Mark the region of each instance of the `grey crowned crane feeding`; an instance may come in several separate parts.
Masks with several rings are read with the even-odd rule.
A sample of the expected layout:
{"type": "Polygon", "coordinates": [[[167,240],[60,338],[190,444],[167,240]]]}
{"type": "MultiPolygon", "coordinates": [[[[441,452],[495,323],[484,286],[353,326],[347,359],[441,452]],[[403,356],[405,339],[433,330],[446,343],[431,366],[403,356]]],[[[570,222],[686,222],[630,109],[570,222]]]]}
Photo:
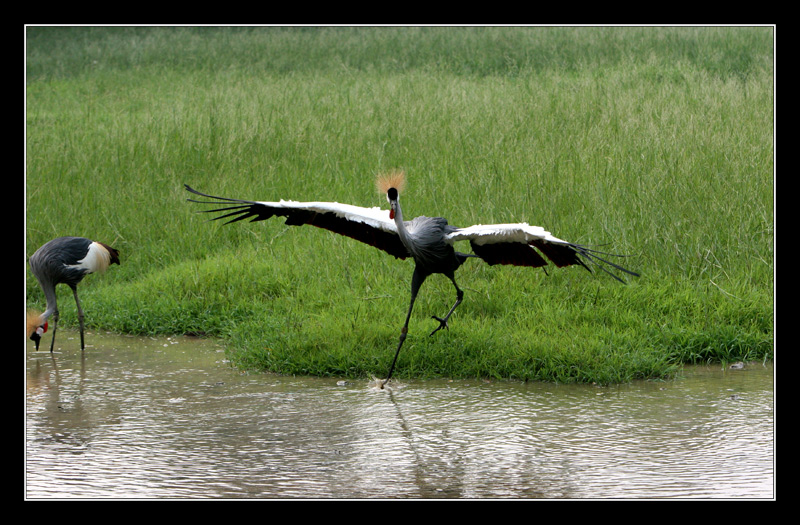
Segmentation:
{"type": "Polygon", "coordinates": [[[591,271],[587,263],[595,265],[619,281],[624,282],[609,270],[606,266],[634,276],[639,275],[600,257],[609,255],[556,238],[542,228],[524,223],[510,224],[478,225],[462,228],[451,226],[444,217],[417,217],[408,221],[404,220],[399,201],[399,195],[405,180],[402,171],[378,177],[377,186],[385,194],[390,205],[388,212],[377,207],[367,208],[338,203],[281,201],[277,202],[261,202],[220,197],[204,194],[186,185],[187,191],[215,201],[187,200],[198,203],[225,206],[203,211],[221,213],[216,219],[229,219],[226,224],[246,219],[260,221],[276,216],[285,217],[285,224],[292,225],[310,224],[353,238],[385,251],[399,259],[413,258],[415,267],[412,278],[410,302],[395,354],[386,378],[381,384],[381,389],[391,377],[408,330],[408,326],[415,299],[422,284],[429,275],[439,273],[449,278],[456,289],[456,301],[444,317],[432,316],[439,323],[430,335],[447,326],[448,320],[463,298],[463,292],[456,283],[454,272],[469,258],[477,257],[491,265],[498,264],[538,267],[547,265],[547,258],[558,267],[580,265],[591,271]],[[454,245],[456,241],[469,241],[473,254],[455,252],[454,245]]]}
{"type": "Polygon", "coordinates": [[[37,279],[45,295],[46,301],[46,311],[42,314],[29,314],[27,320],[28,337],[34,341],[38,351],[42,333],[47,332],[47,321],[52,315],[53,325],[50,352],[53,352],[59,314],[55,289],[58,284],[66,284],[72,289],[76,303],[80,327],[81,349],[84,350],[84,316],[78,297],[77,286],[87,274],[105,271],[112,264],[120,264],[119,251],[105,244],[81,237],[59,237],[48,242],[41,247],[30,257],[29,262],[32,273],[37,279]]]}

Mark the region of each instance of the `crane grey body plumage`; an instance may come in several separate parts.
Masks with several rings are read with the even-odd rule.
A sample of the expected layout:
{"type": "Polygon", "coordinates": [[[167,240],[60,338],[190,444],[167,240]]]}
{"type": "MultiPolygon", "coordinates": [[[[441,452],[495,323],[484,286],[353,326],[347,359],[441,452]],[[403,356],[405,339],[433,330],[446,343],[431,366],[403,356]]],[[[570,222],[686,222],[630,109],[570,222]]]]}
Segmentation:
{"type": "Polygon", "coordinates": [[[274,216],[285,216],[287,225],[309,224],[351,237],[376,247],[400,259],[411,257],[416,262],[411,284],[411,298],[395,355],[386,378],[381,384],[381,389],[391,377],[408,330],[409,321],[418,291],[428,276],[443,273],[453,284],[456,291],[456,301],[444,317],[431,316],[440,323],[429,335],[448,327],[448,320],[463,298],[463,292],[456,283],[455,272],[468,258],[480,258],[491,265],[500,264],[540,267],[548,265],[546,258],[559,267],[578,264],[591,271],[587,263],[593,264],[621,282],[620,278],[606,268],[603,264],[634,276],[639,275],[600,257],[603,253],[556,238],[542,228],[523,223],[513,224],[477,225],[465,228],[454,227],[441,217],[417,217],[409,221],[404,221],[399,202],[399,193],[404,180],[401,172],[379,179],[380,190],[385,193],[390,205],[389,212],[376,208],[364,208],[340,203],[283,201],[275,202],[262,202],[219,197],[202,193],[185,185],[189,192],[217,201],[187,200],[203,204],[228,203],[225,207],[210,209],[204,212],[225,212],[213,219],[229,219],[226,224],[249,218],[253,221],[265,220],[274,216]],[[454,249],[454,242],[469,240],[473,254],[460,253],[454,249]]]}
{"type": "Polygon", "coordinates": [[[112,264],[119,264],[119,252],[105,244],[81,237],[59,237],[48,242],[38,249],[29,259],[31,271],[38,281],[45,295],[46,303],[46,310],[35,322],[35,328],[29,336],[35,343],[38,350],[41,335],[46,329],[48,319],[52,317],[53,327],[50,351],[53,351],[59,315],[55,287],[59,284],[66,284],[72,289],[77,308],[80,327],[81,349],[84,350],[84,316],[77,293],[77,286],[88,273],[105,271],[112,264]]]}

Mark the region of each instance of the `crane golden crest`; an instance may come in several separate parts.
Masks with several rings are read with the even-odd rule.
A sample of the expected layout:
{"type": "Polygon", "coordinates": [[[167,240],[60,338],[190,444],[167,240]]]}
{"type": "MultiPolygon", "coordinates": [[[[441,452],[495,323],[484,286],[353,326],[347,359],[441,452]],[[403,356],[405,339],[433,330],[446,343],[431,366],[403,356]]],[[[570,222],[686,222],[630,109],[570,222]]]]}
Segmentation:
{"type": "Polygon", "coordinates": [[[380,193],[385,195],[390,188],[395,188],[398,192],[402,192],[405,188],[406,178],[404,171],[400,170],[394,170],[389,172],[380,174],[376,177],[376,188],[380,193]]]}
{"type": "Polygon", "coordinates": [[[30,338],[38,331],[39,336],[47,330],[47,322],[42,320],[42,313],[34,310],[28,310],[26,313],[26,337],[30,338]]]}

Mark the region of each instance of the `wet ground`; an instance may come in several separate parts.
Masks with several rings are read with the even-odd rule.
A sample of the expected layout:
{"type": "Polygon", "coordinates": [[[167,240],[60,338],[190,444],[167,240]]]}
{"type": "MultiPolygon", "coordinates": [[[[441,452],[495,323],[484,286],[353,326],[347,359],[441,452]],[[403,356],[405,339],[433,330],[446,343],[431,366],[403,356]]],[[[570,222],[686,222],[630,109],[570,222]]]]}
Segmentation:
{"type": "Polygon", "coordinates": [[[748,363],[741,367],[689,367],[679,380],[607,386],[475,381],[409,381],[396,384],[390,392],[377,390],[369,381],[286,377],[257,373],[245,374],[231,368],[219,344],[191,338],[153,339],[90,333],[83,353],[75,333],[59,330],[60,352],[26,351],[26,407],[25,488],[27,498],[548,498],[774,498],[774,396],[772,364],[748,363]]]}

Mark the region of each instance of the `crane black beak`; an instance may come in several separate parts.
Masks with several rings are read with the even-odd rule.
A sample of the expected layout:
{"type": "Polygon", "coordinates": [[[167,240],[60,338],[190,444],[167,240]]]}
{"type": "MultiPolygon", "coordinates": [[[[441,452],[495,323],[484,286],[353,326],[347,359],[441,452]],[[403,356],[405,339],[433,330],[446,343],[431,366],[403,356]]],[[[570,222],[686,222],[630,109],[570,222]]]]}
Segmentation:
{"type": "Polygon", "coordinates": [[[36,350],[38,351],[41,339],[42,334],[47,331],[47,323],[45,322],[44,324],[37,327],[30,336],[30,340],[34,341],[36,350]]]}

